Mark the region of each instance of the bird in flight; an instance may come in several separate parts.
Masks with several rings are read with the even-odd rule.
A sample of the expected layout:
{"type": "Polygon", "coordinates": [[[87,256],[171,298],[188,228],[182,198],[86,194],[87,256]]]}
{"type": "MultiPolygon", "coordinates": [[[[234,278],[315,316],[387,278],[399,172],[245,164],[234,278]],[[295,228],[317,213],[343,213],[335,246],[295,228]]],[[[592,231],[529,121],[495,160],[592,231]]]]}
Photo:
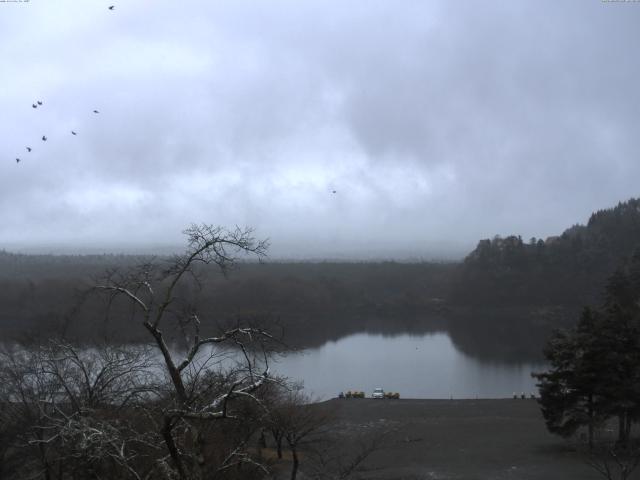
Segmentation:
{"type": "Polygon", "coordinates": [[[37,105],[41,106],[43,103],[42,101],[38,100],[37,103],[37,105]]]}
{"type": "Polygon", "coordinates": [[[31,152],[32,148],[27,146],[26,148],[27,152],[31,152]]]}
{"type": "Polygon", "coordinates": [[[34,103],[33,105],[32,103],[32,108],[35,108],[33,109],[37,108],[38,105],[34,103]]]}
{"type": "Polygon", "coordinates": [[[42,141],[47,141],[47,137],[43,135],[42,137],[42,141]]]}
{"type": "Polygon", "coordinates": [[[71,133],[71,134],[75,136],[76,135],[78,134],[76,132],[72,130],[71,133]]]}
{"type": "Polygon", "coordinates": [[[100,112],[97,110],[93,110],[94,115],[95,114],[99,114],[100,112]]]}
{"type": "Polygon", "coordinates": [[[20,158],[16,158],[16,163],[19,163],[21,161],[20,158]]]}
{"type": "Polygon", "coordinates": [[[115,6],[113,5],[112,5],[107,8],[110,10],[114,10],[115,6]]]}
{"type": "Polygon", "coordinates": [[[332,190],[332,193],[335,194],[338,192],[336,190],[332,190]]]}

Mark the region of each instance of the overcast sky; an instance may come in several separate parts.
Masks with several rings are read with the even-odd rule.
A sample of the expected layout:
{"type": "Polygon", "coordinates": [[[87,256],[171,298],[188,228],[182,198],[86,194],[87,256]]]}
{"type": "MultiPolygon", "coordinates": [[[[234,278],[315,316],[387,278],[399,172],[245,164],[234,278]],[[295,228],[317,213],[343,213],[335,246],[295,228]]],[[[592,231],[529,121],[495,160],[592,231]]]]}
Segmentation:
{"type": "Polygon", "coordinates": [[[585,223],[591,212],[640,194],[640,3],[619,3],[596,0],[556,1],[348,1],[32,0],[25,3],[0,2],[0,248],[27,251],[102,251],[181,246],[183,228],[193,222],[254,226],[259,237],[270,237],[272,257],[338,257],[431,258],[462,255],[482,238],[513,233],[541,237],[557,234],[575,222],[585,223]]]}

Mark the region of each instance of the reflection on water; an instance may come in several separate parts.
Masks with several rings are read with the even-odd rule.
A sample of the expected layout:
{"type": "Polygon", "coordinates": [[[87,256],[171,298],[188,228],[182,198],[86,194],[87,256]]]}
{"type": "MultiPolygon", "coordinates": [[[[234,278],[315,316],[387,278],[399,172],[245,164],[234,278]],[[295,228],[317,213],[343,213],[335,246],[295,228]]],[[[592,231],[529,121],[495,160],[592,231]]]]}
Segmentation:
{"type": "Polygon", "coordinates": [[[530,376],[530,372],[544,370],[544,364],[526,363],[518,364],[486,363],[470,357],[457,350],[446,333],[438,333],[415,336],[406,334],[394,336],[360,333],[296,354],[292,354],[280,359],[273,366],[273,370],[292,379],[303,380],[307,392],[322,399],[334,397],[341,391],[354,390],[366,391],[367,397],[376,386],[382,387],[387,391],[399,392],[403,398],[491,398],[509,397],[515,392],[529,394],[536,391],[535,382],[530,376]]]}

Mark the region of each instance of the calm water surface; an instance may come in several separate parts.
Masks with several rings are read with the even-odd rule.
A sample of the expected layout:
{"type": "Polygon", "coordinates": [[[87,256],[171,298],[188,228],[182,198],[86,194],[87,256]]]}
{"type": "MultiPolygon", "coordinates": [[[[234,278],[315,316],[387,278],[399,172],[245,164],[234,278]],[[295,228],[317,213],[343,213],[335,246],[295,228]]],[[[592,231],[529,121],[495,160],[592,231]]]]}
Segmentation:
{"type": "Polygon", "coordinates": [[[403,398],[499,398],[512,396],[513,392],[530,394],[537,391],[530,372],[544,370],[545,365],[528,363],[516,364],[485,363],[459,352],[445,332],[418,336],[409,335],[385,336],[361,332],[301,353],[291,354],[278,360],[272,367],[274,371],[294,379],[304,380],[305,390],[310,394],[322,399],[334,397],[341,391],[354,390],[364,391],[368,396],[375,387],[381,386],[387,391],[399,392],[403,398]]]}

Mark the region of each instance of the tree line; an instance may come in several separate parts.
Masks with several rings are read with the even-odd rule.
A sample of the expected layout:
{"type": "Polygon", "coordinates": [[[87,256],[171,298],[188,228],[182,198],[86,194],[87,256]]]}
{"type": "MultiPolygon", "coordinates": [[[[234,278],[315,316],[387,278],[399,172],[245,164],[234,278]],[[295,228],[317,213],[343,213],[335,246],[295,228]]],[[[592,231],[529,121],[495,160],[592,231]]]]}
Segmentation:
{"type": "MultiPolygon", "coordinates": [[[[451,264],[429,263],[408,264],[393,262],[358,263],[309,262],[289,263],[268,260],[262,263],[243,258],[233,265],[233,274],[226,278],[210,265],[197,265],[205,288],[199,289],[190,284],[181,285],[182,294],[190,298],[206,316],[233,324],[238,318],[266,314],[278,319],[285,328],[288,343],[299,347],[319,345],[330,339],[363,330],[386,332],[406,329],[420,331],[433,326],[424,322],[440,314],[453,270],[451,264]]],[[[135,342],[143,339],[143,332],[131,326],[124,315],[110,315],[107,324],[103,300],[97,297],[86,297],[82,294],[105,269],[127,270],[140,263],[169,261],[171,257],[101,256],[34,256],[5,253],[0,255],[0,333],[8,336],[30,331],[50,330],[64,325],[68,334],[80,339],[103,338],[107,332],[115,341],[135,342]]],[[[111,313],[126,307],[117,303],[111,306],[111,313]]]]}
{"type": "Polygon", "coordinates": [[[636,246],[640,244],[640,199],[631,199],[612,208],[598,211],[591,215],[586,225],[574,225],[558,236],[541,239],[532,238],[526,241],[519,236],[496,237],[479,241],[475,250],[465,258],[452,287],[452,302],[476,306],[507,305],[564,305],[577,306],[594,303],[600,299],[601,289],[609,275],[632,254],[636,246]]]}

